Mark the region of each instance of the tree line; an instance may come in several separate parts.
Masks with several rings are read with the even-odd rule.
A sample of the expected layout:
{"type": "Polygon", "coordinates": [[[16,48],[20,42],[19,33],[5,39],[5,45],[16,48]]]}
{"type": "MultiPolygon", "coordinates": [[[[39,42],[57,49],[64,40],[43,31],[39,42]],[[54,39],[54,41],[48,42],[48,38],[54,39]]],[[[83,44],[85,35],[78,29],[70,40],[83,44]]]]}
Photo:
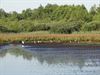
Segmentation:
{"type": "Polygon", "coordinates": [[[48,31],[52,33],[70,33],[84,31],[100,31],[100,4],[97,8],[96,5],[92,6],[90,10],[88,11],[85,7],[84,5],[63,5],[51,4],[47,4],[44,8],[41,4],[38,8],[34,9],[31,9],[29,8],[25,10],[24,10],[20,13],[18,13],[15,11],[7,13],[8,12],[6,12],[2,9],[0,9],[0,32],[13,32],[17,33],[22,32],[26,32],[43,31],[48,31]]]}

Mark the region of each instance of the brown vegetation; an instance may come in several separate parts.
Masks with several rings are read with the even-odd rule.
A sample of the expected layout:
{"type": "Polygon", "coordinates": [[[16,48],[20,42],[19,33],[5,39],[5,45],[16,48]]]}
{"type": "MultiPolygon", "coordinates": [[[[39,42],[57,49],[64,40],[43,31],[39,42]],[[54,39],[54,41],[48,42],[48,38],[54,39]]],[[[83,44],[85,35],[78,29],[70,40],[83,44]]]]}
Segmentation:
{"type": "Polygon", "coordinates": [[[22,41],[22,40],[28,43],[34,43],[49,42],[57,42],[72,43],[100,43],[100,34],[39,34],[25,33],[15,33],[17,34],[13,33],[1,33],[0,36],[0,43],[12,43],[13,42],[18,43],[22,41]]]}

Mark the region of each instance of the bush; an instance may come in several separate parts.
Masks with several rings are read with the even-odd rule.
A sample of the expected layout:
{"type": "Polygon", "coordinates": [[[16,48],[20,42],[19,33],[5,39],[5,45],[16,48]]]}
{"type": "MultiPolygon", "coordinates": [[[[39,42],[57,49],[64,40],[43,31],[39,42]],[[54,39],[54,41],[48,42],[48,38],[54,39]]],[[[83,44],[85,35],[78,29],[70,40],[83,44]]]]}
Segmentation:
{"type": "Polygon", "coordinates": [[[36,25],[35,23],[34,30],[35,31],[46,31],[50,29],[50,26],[48,24],[44,23],[37,23],[36,25]]]}
{"type": "Polygon", "coordinates": [[[46,31],[50,29],[50,26],[48,24],[44,23],[35,23],[31,21],[21,20],[23,21],[19,21],[19,25],[18,29],[20,29],[18,31],[22,32],[26,32],[39,31],[46,31]]]}
{"type": "Polygon", "coordinates": [[[0,25],[0,32],[8,32],[8,28],[5,27],[0,25]]]}
{"type": "Polygon", "coordinates": [[[77,21],[73,21],[73,22],[68,23],[70,22],[66,23],[59,23],[52,26],[50,31],[54,33],[68,33],[68,34],[73,32],[76,31],[80,31],[81,27],[83,22],[79,21],[81,22],[77,21]]]}
{"type": "Polygon", "coordinates": [[[84,23],[86,24],[82,26],[82,30],[85,31],[96,31],[100,30],[100,22],[98,21],[94,21],[89,23],[84,23]]]}
{"type": "Polygon", "coordinates": [[[32,21],[22,20],[23,21],[19,21],[18,30],[20,32],[30,32],[34,30],[34,23],[32,21]]]}

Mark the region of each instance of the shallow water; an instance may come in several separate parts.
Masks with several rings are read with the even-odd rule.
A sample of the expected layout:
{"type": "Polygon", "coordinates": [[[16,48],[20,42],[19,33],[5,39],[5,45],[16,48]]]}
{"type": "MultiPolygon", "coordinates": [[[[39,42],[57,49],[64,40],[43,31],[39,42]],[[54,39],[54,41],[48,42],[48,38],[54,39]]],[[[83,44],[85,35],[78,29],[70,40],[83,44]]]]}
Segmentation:
{"type": "Polygon", "coordinates": [[[100,48],[87,48],[89,49],[83,48],[81,50],[81,46],[80,48],[62,48],[51,48],[53,47],[44,48],[31,46],[27,45],[29,46],[16,45],[10,44],[11,45],[6,45],[0,46],[0,75],[100,75],[100,48]]]}

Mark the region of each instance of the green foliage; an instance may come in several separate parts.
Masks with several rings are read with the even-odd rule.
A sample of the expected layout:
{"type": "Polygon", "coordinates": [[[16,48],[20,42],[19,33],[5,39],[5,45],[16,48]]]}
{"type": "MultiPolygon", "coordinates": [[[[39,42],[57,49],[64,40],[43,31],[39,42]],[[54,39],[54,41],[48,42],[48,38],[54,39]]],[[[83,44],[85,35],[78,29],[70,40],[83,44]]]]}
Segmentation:
{"type": "Polygon", "coordinates": [[[17,31],[22,32],[29,32],[33,31],[34,25],[35,24],[31,21],[26,20],[22,20],[18,22],[18,28],[19,30],[17,31]]]}
{"type": "Polygon", "coordinates": [[[98,14],[94,16],[93,19],[95,21],[100,21],[100,14],[98,14]]]}
{"type": "Polygon", "coordinates": [[[37,24],[36,24],[34,29],[37,31],[46,31],[50,29],[50,26],[48,24],[44,23],[39,23],[37,24]]]}
{"type": "Polygon", "coordinates": [[[7,13],[2,9],[0,9],[0,19],[3,18],[7,17],[7,13]]]}
{"type": "Polygon", "coordinates": [[[8,29],[6,27],[2,26],[0,26],[0,32],[8,32],[8,29]]]}
{"type": "Polygon", "coordinates": [[[76,21],[81,20],[86,22],[90,21],[90,17],[87,10],[86,9],[83,5],[81,6],[79,6],[73,7],[73,11],[72,11],[69,19],[70,23],[72,21],[76,21]]]}
{"type": "Polygon", "coordinates": [[[100,31],[100,21],[92,21],[94,22],[86,23],[87,24],[83,25],[82,30],[85,31],[96,31],[96,30],[100,31]]]}
{"type": "Polygon", "coordinates": [[[76,31],[80,31],[80,29],[82,25],[83,22],[79,21],[72,21],[74,22],[70,22],[66,23],[68,22],[64,23],[57,23],[51,27],[51,32],[58,33],[68,33],[68,34],[73,32],[76,31]]]}
{"type": "Polygon", "coordinates": [[[94,16],[96,13],[96,5],[95,5],[91,7],[90,12],[91,16],[94,16]]]}
{"type": "Polygon", "coordinates": [[[61,6],[54,4],[47,4],[44,8],[41,4],[37,9],[29,9],[31,8],[22,11],[22,13],[17,13],[16,11],[10,12],[12,13],[7,13],[2,9],[0,9],[0,32],[26,32],[43,31],[49,31],[53,33],[69,33],[78,32],[82,30],[85,31],[90,31],[95,30],[95,31],[99,30],[100,26],[99,22],[100,20],[100,6],[97,7],[94,5],[89,12],[87,10],[84,5],[59,5],[61,6]]]}

